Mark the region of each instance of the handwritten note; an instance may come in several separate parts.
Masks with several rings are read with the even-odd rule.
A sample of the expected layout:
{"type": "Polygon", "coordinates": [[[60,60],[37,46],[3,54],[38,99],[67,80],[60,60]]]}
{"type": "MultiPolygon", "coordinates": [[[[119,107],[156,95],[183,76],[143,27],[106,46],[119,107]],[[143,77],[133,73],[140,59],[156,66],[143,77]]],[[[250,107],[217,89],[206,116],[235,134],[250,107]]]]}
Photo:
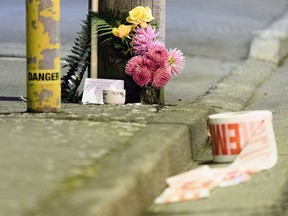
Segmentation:
{"type": "Polygon", "coordinates": [[[99,79],[87,78],[86,77],[84,85],[84,89],[83,93],[82,102],[86,104],[103,104],[103,90],[110,89],[124,89],[124,81],[122,80],[102,79],[99,79]]]}

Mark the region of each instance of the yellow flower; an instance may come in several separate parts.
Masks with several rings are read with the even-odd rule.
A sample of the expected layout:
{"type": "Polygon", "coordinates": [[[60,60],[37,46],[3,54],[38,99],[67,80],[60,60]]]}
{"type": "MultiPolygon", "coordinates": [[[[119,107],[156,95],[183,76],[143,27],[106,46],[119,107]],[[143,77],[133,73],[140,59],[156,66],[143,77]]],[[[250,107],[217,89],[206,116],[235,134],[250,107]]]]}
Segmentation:
{"type": "Polygon", "coordinates": [[[151,9],[148,7],[138,6],[133,9],[134,10],[129,11],[129,15],[126,19],[127,22],[132,24],[135,26],[139,25],[144,28],[148,27],[147,26],[147,22],[149,22],[155,18],[152,15],[151,9]]]}
{"type": "Polygon", "coordinates": [[[122,25],[124,24],[121,25],[117,28],[113,28],[112,31],[113,35],[122,39],[123,39],[128,36],[132,29],[132,26],[130,25],[122,25]]]}

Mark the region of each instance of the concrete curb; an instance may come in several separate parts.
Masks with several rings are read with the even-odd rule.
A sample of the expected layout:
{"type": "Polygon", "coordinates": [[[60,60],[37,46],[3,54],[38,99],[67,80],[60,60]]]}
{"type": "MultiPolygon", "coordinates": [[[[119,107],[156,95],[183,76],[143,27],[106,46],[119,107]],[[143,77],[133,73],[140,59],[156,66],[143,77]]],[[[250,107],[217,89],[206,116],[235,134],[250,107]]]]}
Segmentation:
{"type": "Polygon", "coordinates": [[[179,104],[174,107],[168,107],[162,110],[152,121],[163,124],[174,124],[185,125],[189,128],[190,136],[190,143],[192,154],[192,158],[194,162],[199,161],[206,161],[212,159],[211,148],[210,144],[207,141],[208,136],[207,135],[207,120],[209,115],[215,112],[212,107],[210,107],[205,104],[198,102],[200,103],[190,103],[192,104],[187,103],[179,104]]]}
{"type": "Polygon", "coordinates": [[[260,33],[260,35],[253,40],[250,49],[249,58],[253,58],[277,64],[280,64],[283,60],[288,54],[288,12],[281,17],[270,25],[267,29],[260,33]]]}
{"type": "Polygon", "coordinates": [[[131,139],[127,145],[128,149],[110,155],[102,160],[97,168],[97,174],[85,179],[85,183],[81,188],[65,189],[54,193],[41,202],[38,209],[31,210],[28,215],[35,215],[40,216],[44,215],[63,216],[63,215],[76,216],[82,215],[89,216],[95,215],[116,216],[132,216],[139,215],[161,191],[164,186],[165,178],[173,173],[180,172],[187,164],[191,157],[191,153],[189,144],[189,132],[186,126],[172,125],[168,125],[161,127],[158,125],[151,125],[146,128],[137,136],[131,139]],[[142,133],[149,134],[146,136],[141,136],[142,133]]]}
{"type": "Polygon", "coordinates": [[[208,106],[212,106],[215,112],[227,112],[243,110],[253,96],[258,87],[270,77],[271,77],[278,67],[274,64],[269,62],[265,62],[253,59],[249,59],[240,66],[231,71],[229,75],[225,77],[215,86],[202,97],[198,99],[200,101],[208,106]]]}

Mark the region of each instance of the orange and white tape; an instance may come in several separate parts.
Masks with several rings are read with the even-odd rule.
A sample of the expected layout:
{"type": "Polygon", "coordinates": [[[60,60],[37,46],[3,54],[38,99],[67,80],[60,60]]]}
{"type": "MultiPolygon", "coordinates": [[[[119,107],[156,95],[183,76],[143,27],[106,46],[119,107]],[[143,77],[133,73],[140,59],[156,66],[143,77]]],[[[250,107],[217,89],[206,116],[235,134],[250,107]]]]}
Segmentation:
{"type": "Polygon", "coordinates": [[[229,113],[218,114],[209,116],[209,124],[213,145],[213,159],[215,163],[224,162],[234,162],[227,166],[219,168],[211,168],[205,165],[193,170],[171,177],[167,179],[168,188],[154,201],[157,203],[167,203],[201,199],[209,196],[211,190],[216,187],[224,187],[236,185],[250,180],[251,174],[259,172],[263,170],[271,169],[277,162],[277,150],[272,121],[272,113],[269,111],[245,111],[247,112],[229,113]]]}

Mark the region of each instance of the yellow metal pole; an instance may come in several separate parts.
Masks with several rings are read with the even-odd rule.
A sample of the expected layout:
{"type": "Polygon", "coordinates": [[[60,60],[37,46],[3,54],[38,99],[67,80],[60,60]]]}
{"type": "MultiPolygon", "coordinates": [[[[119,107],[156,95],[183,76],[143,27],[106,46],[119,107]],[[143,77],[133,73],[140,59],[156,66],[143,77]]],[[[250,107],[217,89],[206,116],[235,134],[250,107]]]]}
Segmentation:
{"type": "Polygon", "coordinates": [[[60,0],[26,0],[26,33],[27,39],[26,43],[27,45],[26,49],[27,61],[27,112],[59,112],[61,108],[61,101],[60,52],[60,0]]]}

